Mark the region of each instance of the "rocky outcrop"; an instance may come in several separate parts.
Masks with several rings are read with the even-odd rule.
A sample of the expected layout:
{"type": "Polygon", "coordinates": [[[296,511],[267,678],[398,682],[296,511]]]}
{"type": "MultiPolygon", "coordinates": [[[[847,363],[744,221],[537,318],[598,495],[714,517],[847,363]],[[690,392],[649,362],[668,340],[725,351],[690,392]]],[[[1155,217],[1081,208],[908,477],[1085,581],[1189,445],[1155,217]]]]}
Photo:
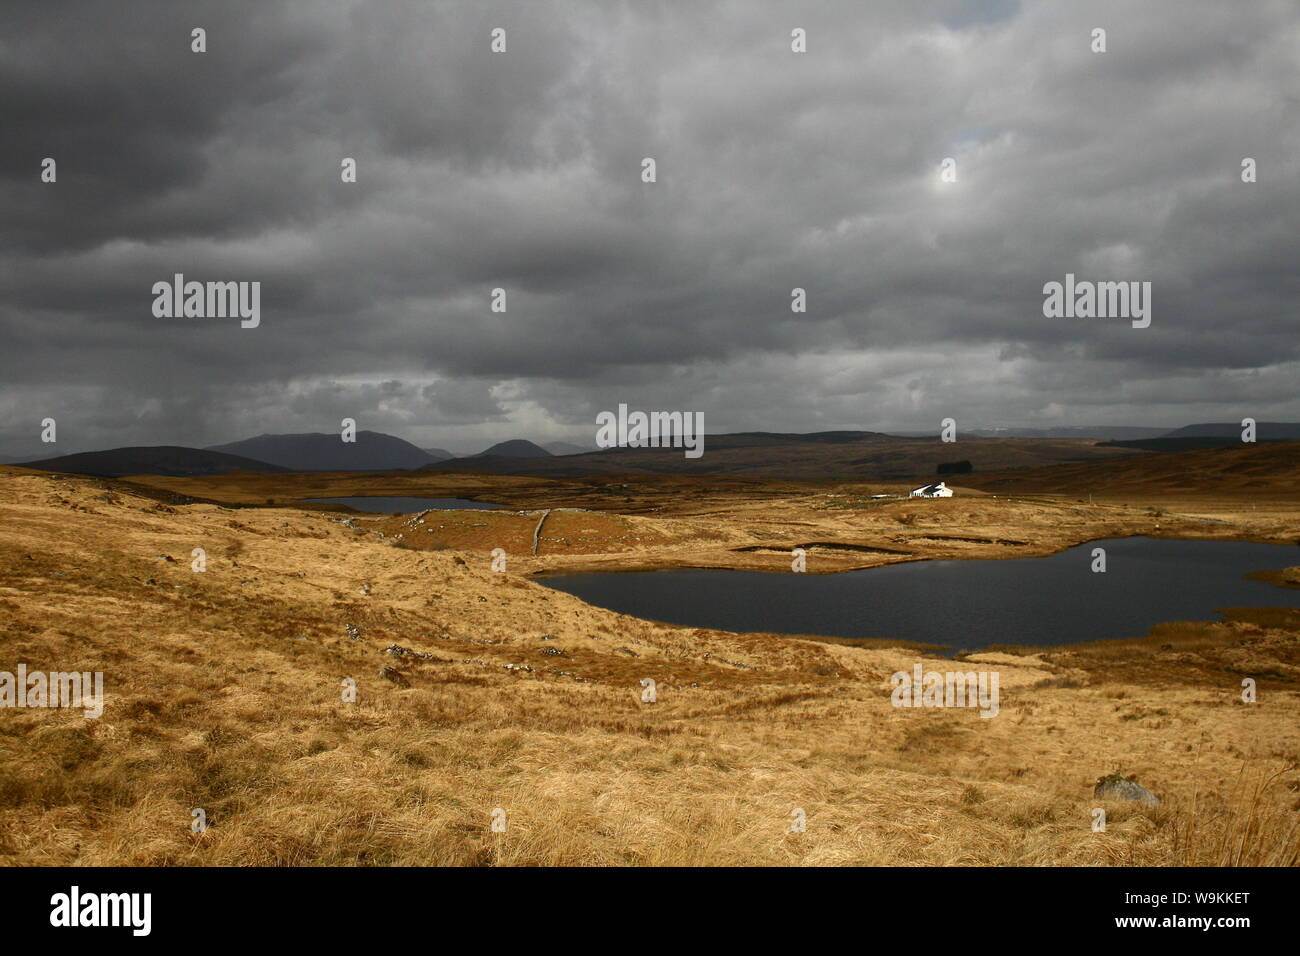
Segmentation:
{"type": "Polygon", "coordinates": [[[1099,778],[1094,789],[1094,796],[1101,799],[1136,801],[1148,806],[1158,805],[1160,801],[1155,795],[1137,783],[1135,775],[1131,774],[1126,777],[1116,772],[1099,778]]]}

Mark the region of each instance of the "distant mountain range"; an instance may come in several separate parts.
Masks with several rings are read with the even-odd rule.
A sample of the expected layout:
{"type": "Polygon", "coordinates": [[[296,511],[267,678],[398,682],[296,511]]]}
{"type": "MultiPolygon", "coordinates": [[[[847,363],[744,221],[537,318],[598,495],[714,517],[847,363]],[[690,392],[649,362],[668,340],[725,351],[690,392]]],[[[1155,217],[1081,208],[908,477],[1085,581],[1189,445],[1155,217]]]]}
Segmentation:
{"type": "MultiPolygon", "coordinates": [[[[497,443],[477,455],[458,457],[440,448],[423,449],[394,436],[371,431],[358,432],[356,443],[343,443],[337,433],[268,435],[200,449],[177,446],[143,446],[82,453],[15,464],[52,471],[112,477],[134,474],[212,475],[236,472],[432,470],[567,476],[649,473],[718,473],[799,478],[830,477],[892,479],[926,477],[967,462],[975,472],[1034,467],[1159,451],[1188,451],[1241,444],[1241,426],[1236,423],[1203,423],[1169,431],[1118,426],[1034,430],[1028,435],[1012,435],[1012,429],[958,433],[957,443],[938,443],[936,434],[896,435],[866,431],[833,431],[810,433],[747,432],[704,436],[705,457],[687,460],[681,448],[612,448],[595,451],[559,441],[546,447],[521,438],[497,443]]],[[[1257,427],[1258,442],[1300,440],[1300,423],[1260,422],[1257,427]]]]}
{"type": "Polygon", "coordinates": [[[317,433],[275,435],[265,434],[249,439],[209,447],[205,450],[237,455],[270,463],[291,471],[368,471],[413,470],[435,462],[438,458],[402,439],[372,431],[356,432],[355,442],[343,442],[339,434],[317,433]]]}
{"type": "Polygon", "coordinates": [[[870,432],[825,432],[806,435],[753,432],[705,436],[703,458],[685,458],[685,448],[614,448],[574,455],[524,458],[479,456],[455,459],[426,466],[425,470],[439,472],[461,471],[500,474],[569,477],[644,474],[720,474],[796,478],[855,478],[882,480],[907,480],[935,475],[939,466],[968,461],[975,470],[1021,468],[1103,457],[1114,457],[1141,452],[1099,447],[1098,443],[1073,439],[1005,439],[971,438],[951,444],[938,441],[936,436],[908,438],[870,432]]]}
{"type": "Polygon", "coordinates": [[[496,444],[471,459],[461,459],[442,448],[422,449],[398,437],[372,431],[359,431],[354,442],[343,442],[337,433],[269,434],[200,449],[177,446],[142,446],[81,453],[38,460],[15,458],[0,462],[45,470],[108,477],[141,474],[187,476],[214,475],[243,471],[268,472],[367,471],[412,470],[449,461],[498,461],[553,457],[551,452],[529,441],[518,439],[496,444]]]}

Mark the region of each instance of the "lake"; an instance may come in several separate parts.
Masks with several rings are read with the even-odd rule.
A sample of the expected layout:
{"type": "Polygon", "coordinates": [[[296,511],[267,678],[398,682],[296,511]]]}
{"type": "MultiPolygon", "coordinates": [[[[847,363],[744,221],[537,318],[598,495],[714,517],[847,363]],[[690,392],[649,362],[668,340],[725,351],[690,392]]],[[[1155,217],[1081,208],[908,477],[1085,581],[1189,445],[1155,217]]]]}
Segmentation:
{"type": "MultiPolygon", "coordinates": [[[[643,618],[681,625],[741,632],[751,631],[907,640],[972,651],[992,644],[1038,645],[1145,636],[1153,625],[1167,620],[1218,620],[1215,608],[1233,606],[1300,606],[1300,591],[1244,578],[1245,573],[1300,565],[1300,547],[1237,542],[1195,541],[1134,537],[1089,542],[1048,557],[995,560],[920,561],[832,574],[776,573],[708,569],[572,574],[536,578],[541,584],[573,594],[588,603],[643,618]],[[1092,549],[1105,548],[1107,571],[1094,574],[1092,549]]],[[[815,551],[808,554],[809,565],[816,563],[815,551]]]]}
{"type": "Polygon", "coordinates": [[[459,498],[353,496],[349,497],[311,498],[301,500],[309,502],[344,505],[357,511],[373,513],[413,513],[431,509],[454,510],[490,510],[506,507],[502,504],[459,498]]]}

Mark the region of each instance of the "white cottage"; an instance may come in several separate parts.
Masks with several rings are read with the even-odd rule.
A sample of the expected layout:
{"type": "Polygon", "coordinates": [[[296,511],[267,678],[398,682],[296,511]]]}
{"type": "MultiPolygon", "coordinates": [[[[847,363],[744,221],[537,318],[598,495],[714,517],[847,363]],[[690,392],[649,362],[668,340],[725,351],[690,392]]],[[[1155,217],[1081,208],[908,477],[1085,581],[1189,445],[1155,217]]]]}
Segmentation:
{"type": "Polygon", "coordinates": [[[951,497],[953,493],[952,489],[947,487],[943,481],[920,487],[911,491],[909,497],[935,498],[942,497],[951,497]]]}

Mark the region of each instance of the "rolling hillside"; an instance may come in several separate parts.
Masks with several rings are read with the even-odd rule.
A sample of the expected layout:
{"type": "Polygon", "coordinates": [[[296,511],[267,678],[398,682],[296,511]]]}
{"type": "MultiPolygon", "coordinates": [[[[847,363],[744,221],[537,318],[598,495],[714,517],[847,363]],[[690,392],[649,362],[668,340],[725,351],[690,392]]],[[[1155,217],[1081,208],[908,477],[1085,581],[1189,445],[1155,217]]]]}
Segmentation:
{"type": "Polygon", "coordinates": [[[284,472],[288,469],[242,456],[214,451],[176,446],[138,446],[75,454],[25,463],[19,466],[47,471],[103,477],[116,477],[141,474],[172,476],[191,476],[218,475],[239,472],[284,472]]]}
{"type": "MultiPolygon", "coordinates": [[[[1203,423],[1190,425],[1171,431],[1164,436],[1168,438],[1207,437],[1230,438],[1240,442],[1242,427],[1239,421],[1226,423],[1203,423]]],[[[1263,441],[1291,440],[1300,439],[1300,423],[1292,422],[1257,422],[1256,429],[1258,440],[1263,441]]]]}
{"type": "Polygon", "coordinates": [[[962,475],[961,483],[990,492],[1022,493],[1172,495],[1189,492],[1211,495],[1289,496],[1300,494],[1300,442],[1242,445],[1172,453],[1144,453],[1121,460],[1070,463],[1021,471],[962,475]]]}

